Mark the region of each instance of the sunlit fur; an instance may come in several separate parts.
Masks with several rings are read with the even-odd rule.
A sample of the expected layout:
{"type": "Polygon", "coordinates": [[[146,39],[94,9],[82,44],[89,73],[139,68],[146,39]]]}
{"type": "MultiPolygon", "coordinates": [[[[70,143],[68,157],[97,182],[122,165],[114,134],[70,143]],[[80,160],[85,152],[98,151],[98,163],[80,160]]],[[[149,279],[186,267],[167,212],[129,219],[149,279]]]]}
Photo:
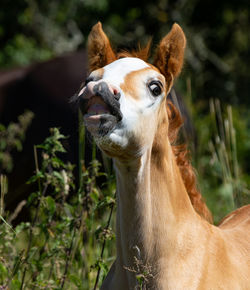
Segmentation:
{"type": "Polygon", "coordinates": [[[88,51],[89,67],[90,71],[100,68],[110,63],[116,59],[116,57],[110,45],[110,43],[107,37],[103,31],[102,32],[102,28],[101,23],[97,23],[94,27],[88,39],[88,51]]]}
{"type": "MultiPolygon", "coordinates": [[[[169,121],[168,136],[174,153],[176,157],[177,165],[179,166],[181,174],[192,204],[197,212],[203,217],[210,222],[212,222],[213,218],[204,201],[201,194],[197,188],[196,176],[190,162],[188,151],[185,144],[183,145],[177,145],[178,134],[183,122],[180,113],[171,102],[168,102],[168,106],[167,110],[169,121]]],[[[124,50],[120,52],[115,56],[114,52],[113,52],[108,39],[101,28],[101,24],[99,23],[95,26],[94,26],[88,40],[88,49],[90,72],[101,68],[105,65],[117,59],[125,57],[137,57],[145,61],[147,61],[150,55],[150,51],[151,39],[146,46],[129,52],[124,50]],[[107,54],[113,56],[108,60],[104,52],[105,50],[103,47],[107,48],[107,54]]],[[[164,45],[165,41],[163,38],[159,46],[163,50],[162,46],[164,45]]],[[[180,67],[182,66],[183,58],[182,55],[180,67]]],[[[159,53],[155,62],[159,61],[159,53]]],[[[178,73],[179,74],[179,68],[178,73]]]]}
{"type": "MultiPolygon", "coordinates": [[[[182,122],[180,115],[176,108],[166,100],[166,96],[182,67],[186,40],[183,32],[179,26],[175,24],[169,34],[164,37],[157,49],[154,64],[150,66],[146,73],[138,69],[138,81],[149,73],[160,72],[165,78],[165,96],[149,115],[151,120],[146,120],[146,116],[134,119],[142,124],[132,124],[131,131],[133,138],[129,138],[126,147],[112,141],[111,134],[106,135],[107,141],[99,147],[113,158],[116,170],[117,195],[116,243],[117,257],[104,282],[101,289],[117,289],[122,290],[135,289],[139,287],[136,275],[140,275],[143,282],[143,289],[240,289],[250,289],[250,206],[243,207],[235,211],[226,217],[218,227],[211,225],[211,216],[196,187],[196,180],[194,172],[187,157],[187,151],[185,146],[177,146],[175,141],[182,122]],[[141,149],[140,154],[133,154],[141,149]],[[110,150],[110,143],[114,145],[110,150]]],[[[96,70],[106,65],[120,57],[128,57],[128,54],[118,55],[114,53],[100,23],[93,27],[88,44],[90,60],[90,69],[96,70]]],[[[130,82],[135,82],[136,76],[136,69],[132,79],[124,77],[124,82],[121,89],[123,97],[130,96],[133,91],[133,87],[130,82]]],[[[135,105],[139,97],[134,95],[131,101],[135,105]]],[[[114,62],[116,70],[120,62],[114,62]]],[[[111,73],[113,67],[109,67],[111,73]]],[[[134,92],[138,92],[135,86],[134,92]]]]}

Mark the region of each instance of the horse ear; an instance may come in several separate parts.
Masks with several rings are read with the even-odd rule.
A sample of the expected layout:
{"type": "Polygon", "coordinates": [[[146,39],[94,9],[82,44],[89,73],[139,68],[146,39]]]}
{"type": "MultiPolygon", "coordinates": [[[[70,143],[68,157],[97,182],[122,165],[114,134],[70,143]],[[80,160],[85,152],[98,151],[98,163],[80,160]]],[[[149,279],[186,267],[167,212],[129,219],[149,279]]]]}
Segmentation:
{"type": "Polygon", "coordinates": [[[161,72],[165,76],[167,81],[171,82],[174,78],[178,76],[181,71],[183,63],[184,53],[185,48],[186,44],[186,39],[184,33],[181,28],[178,24],[174,24],[171,30],[161,41],[157,49],[154,64],[161,72]]]}
{"type": "Polygon", "coordinates": [[[89,67],[90,71],[92,71],[102,67],[114,61],[116,58],[115,54],[112,49],[108,38],[102,29],[102,25],[99,21],[97,24],[93,26],[88,38],[88,51],[89,67]]]}

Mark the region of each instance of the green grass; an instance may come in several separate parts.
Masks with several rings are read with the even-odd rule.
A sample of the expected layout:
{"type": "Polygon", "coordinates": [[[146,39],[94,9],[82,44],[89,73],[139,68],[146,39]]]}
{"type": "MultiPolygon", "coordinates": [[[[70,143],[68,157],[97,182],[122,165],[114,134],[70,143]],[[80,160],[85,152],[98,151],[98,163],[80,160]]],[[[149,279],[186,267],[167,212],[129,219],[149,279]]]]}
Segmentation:
{"type": "Polygon", "coordinates": [[[248,188],[250,187],[244,167],[242,159],[246,158],[249,147],[242,148],[242,142],[247,143],[247,128],[245,123],[238,119],[239,115],[238,111],[234,109],[229,105],[223,107],[218,99],[214,100],[212,99],[209,101],[210,113],[204,116],[198,115],[195,116],[195,122],[197,131],[198,147],[193,154],[195,167],[198,173],[198,178],[201,191],[213,213],[215,222],[216,223],[228,213],[246,203],[250,203],[250,197],[248,188]],[[241,147],[243,157],[239,160],[238,147],[241,147]]]}

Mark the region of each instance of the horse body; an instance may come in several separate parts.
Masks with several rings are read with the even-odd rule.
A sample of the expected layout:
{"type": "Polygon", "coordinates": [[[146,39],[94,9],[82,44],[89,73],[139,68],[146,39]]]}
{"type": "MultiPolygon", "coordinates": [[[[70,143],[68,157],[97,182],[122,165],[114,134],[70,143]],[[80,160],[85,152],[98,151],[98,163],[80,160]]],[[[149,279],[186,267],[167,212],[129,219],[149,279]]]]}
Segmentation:
{"type": "Polygon", "coordinates": [[[79,101],[87,128],[94,137],[101,150],[113,158],[115,166],[117,183],[117,207],[116,238],[117,258],[103,284],[101,289],[158,289],[250,289],[250,206],[244,207],[229,215],[218,228],[209,223],[209,213],[205,205],[199,198],[199,194],[189,188],[194,186],[191,166],[182,167],[181,156],[171,144],[174,135],[175,117],[171,120],[171,108],[167,105],[166,96],[172,86],[174,78],[179,74],[182,66],[185,43],[185,37],[180,27],[175,24],[170,32],[160,43],[153,66],[138,58],[128,57],[117,59],[99,23],[93,28],[89,38],[89,52],[91,73],[79,95],[79,101]]]}

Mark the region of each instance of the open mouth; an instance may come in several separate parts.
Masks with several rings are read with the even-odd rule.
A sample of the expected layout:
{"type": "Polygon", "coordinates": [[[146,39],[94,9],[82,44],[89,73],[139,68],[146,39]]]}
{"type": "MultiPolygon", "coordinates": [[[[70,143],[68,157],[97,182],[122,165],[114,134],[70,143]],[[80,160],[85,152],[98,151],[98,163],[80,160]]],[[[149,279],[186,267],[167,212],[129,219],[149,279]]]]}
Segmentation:
{"type": "Polygon", "coordinates": [[[108,107],[101,98],[102,97],[96,96],[94,96],[88,101],[84,116],[85,119],[93,120],[98,120],[102,115],[106,114],[110,114],[110,111],[108,107]]]}
{"type": "Polygon", "coordinates": [[[120,110],[120,105],[119,100],[120,96],[113,95],[109,90],[106,84],[104,82],[96,85],[93,90],[95,94],[89,98],[84,98],[84,93],[81,95],[79,97],[80,108],[84,117],[84,122],[87,128],[92,134],[97,135],[105,135],[111,131],[122,119],[122,114],[120,110]]]}

